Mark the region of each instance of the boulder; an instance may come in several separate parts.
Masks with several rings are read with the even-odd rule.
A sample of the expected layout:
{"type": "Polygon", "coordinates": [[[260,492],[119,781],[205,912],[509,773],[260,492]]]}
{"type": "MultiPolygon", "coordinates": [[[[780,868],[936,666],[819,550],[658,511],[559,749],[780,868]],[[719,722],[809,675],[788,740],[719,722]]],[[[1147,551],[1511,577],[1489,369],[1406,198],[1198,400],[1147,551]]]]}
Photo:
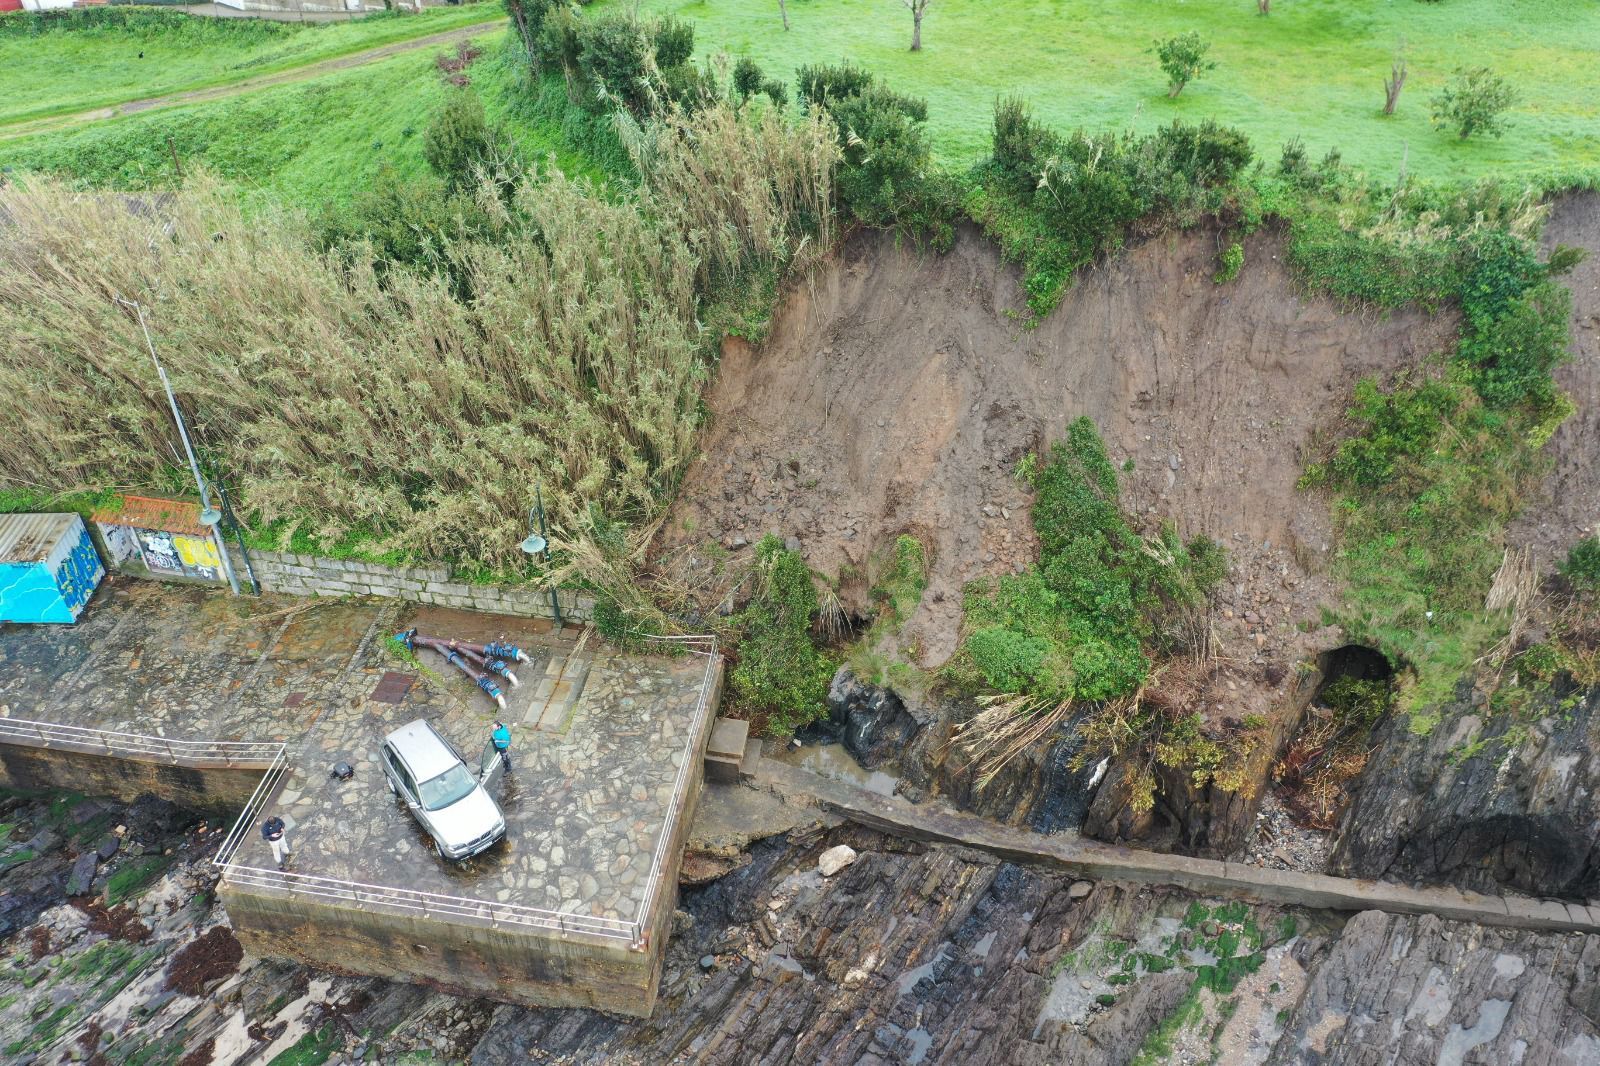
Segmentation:
{"type": "Polygon", "coordinates": [[[70,897],[88,895],[99,864],[99,855],[97,851],[87,851],[80,855],[74,863],[66,883],[65,894],[70,897]]]}
{"type": "Polygon", "coordinates": [[[823,852],[818,861],[818,868],[824,877],[831,877],[841,870],[855,862],[858,857],[857,852],[847,845],[840,844],[830,848],[823,852]]]}

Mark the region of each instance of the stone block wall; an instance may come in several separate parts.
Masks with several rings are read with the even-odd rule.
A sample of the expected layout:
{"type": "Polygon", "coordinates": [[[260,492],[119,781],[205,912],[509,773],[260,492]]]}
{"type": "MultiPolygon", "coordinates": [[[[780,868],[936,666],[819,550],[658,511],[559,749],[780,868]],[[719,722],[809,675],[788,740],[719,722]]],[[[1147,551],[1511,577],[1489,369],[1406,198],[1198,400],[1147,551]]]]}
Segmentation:
{"type": "Polygon", "coordinates": [[[29,791],[69,790],[129,802],[148,792],[169,800],[186,809],[214,813],[231,821],[245,805],[259,784],[266,769],[265,765],[175,764],[160,759],[74,750],[69,747],[43,747],[9,740],[0,744],[0,787],[29,791]]]}
{"type": "MultiPolygon", "coordinates": [[[[450,567],[402,567],[352,560],[340,560],[311,555],[253,550],[248,558],[263,591],[290,595],[371,596],[394,598],[417,603],[523,617],[553,618],[549,591],[540,588],[478,585],[455,580],[450,567]]],[[[556,593],[564,620],[587,621],[592,615],[593,599],[585,595],[562,589],[556,593]]],[[[245,580],[244,561],[235,548],[230,553],[242,584],[245,580]]]]}

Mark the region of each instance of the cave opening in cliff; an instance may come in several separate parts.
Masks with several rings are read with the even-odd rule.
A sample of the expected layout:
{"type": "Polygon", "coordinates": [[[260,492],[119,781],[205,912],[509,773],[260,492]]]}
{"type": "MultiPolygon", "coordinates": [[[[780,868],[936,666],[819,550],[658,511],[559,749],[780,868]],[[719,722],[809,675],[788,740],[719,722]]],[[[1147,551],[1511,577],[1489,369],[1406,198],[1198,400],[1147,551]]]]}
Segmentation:
{"type": "Polygon", "coordinates": [[[1393,666],[1381,652],[1366,645],[1350,644],[1322,653],[1316,662],[1321,678],[1301,725],[1276,767],[1280,793],[1291,814],[1303,825],[1320,830],[1331,830],[1350,800],[1351,793],[1367,759],[1372,731],[1393,707],[1395,678],[1393,666]]]}
{"type": "Polygon", "coordinates": [[[1317,690],[1313,697],[1313,703],[1320,702],[1330,687],[1345,678],[1363,682],[1383,681],[1393,684],[1394,670],[1387,657],[1377,650],[1368,646],[1357,644],[1348,644],[1321,654],[1318,658],[1318,666],[1322,677],[1317,690]]]}

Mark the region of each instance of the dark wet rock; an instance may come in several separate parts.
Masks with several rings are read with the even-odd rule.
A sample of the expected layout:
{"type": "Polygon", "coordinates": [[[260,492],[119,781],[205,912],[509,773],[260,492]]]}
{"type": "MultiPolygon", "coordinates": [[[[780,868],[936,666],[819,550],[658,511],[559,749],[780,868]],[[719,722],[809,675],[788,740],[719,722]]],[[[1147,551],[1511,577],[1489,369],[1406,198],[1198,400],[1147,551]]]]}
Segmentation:
{"type": "Polygon", "coordinates": [[[1530,714],[1493,714],[1473,706],[1470,692],[1462,691],[1460,699],[1425,736],[1417,734],[1403,715],[1381,725],[1331,857],[1333,873],[1399,880],[1445,881],[1481,892],[1505,891],[1585,900],[1600,897],[1600,689],[1581,693],[1550,692],[1530,714]]]}
{"type": "Polygon", "coordinates": [[[26,847],[37,856],[43,856],[55,851],[63,845],[63,836],[48,828],[42,828],[28,840],[26,847]]]}
{"type": "Polygon", "coordinates": [[[1094,909],[1069,900],[1070,878],[1048,876],[954,849],[926,848],[846,826],[796,844],[776,838],[753,846],[751,864],[702,889],[685,890],[682,905],[697,915],[694,932],[671,943],[657,1016],[647,1022],[626,1022],[583,1011],[502,1010],[472,1053],[479,1066],[527,1061],[532,1053],[554,1063],[683,1062],[746,1064],[909,1062],[917,1053],[923,1063],[1015,1062],[1032,1040],[1053,962],[1093,919],[1094,909]],[[818,855],[841,843],[861,853],[856,862],[825,881],[815,871],[818,855]],[[752,928],[764,922],[776,934],[769,944],[752,928]]]}
{"type": "Polygon", "coordinates": [[[857,680],[847,667],[841,667],[832,680],[828,694],[829,718],[809,728],[801,737],[803,743],[841,743],[864,768],[873,769],[898,762],[923,724],[908,709],[904,701],[894,690],[865,684],[857,680]]]}
{"type": "Polygon", "coordinates": [[[114,856],[121,846],[121,838],[113,833],[109,833],[99,843],[97,847],[97,854],[102,861],[107,860],[114,856]]]}
{"type": "Polygon", "coordinates": [[[1501,930],[1443,922],[1431,916],[1414,917],[1365,912],[1348,921],[1329,955],[1314,972],[1269,1060],[1275,1066],[1319,1066],[1336,1063],[1389,1063],[1405,1066],[1475,1063],[1518,1063],[1524,1066],[1576,1066],[1600,1062],[1600,1009],[1593,976],[1600,967],[1600,937],[1501,930]]]}
{"type": "Polygon", "coordinates": [[[65,894],[70,897],[86,895],[90,892],[99,862],[99,854],[95,851],[88,851],[79,856],[73,865],[65,886],[65,894]]]}

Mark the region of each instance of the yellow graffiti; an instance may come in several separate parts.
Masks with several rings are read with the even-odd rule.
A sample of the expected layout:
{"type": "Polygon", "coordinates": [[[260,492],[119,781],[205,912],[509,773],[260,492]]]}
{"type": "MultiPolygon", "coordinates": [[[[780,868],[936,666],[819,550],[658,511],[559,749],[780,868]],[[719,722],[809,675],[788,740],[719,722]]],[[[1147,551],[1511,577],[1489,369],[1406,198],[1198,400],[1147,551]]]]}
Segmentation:
{"type": "Polygon", "coordinates": [[[173,537],[174,545],[181,560],[186,566],[194,568],[215,568],[220,566],[220,560],[214,544],[211,540],[182,535],[173,537]]]}

